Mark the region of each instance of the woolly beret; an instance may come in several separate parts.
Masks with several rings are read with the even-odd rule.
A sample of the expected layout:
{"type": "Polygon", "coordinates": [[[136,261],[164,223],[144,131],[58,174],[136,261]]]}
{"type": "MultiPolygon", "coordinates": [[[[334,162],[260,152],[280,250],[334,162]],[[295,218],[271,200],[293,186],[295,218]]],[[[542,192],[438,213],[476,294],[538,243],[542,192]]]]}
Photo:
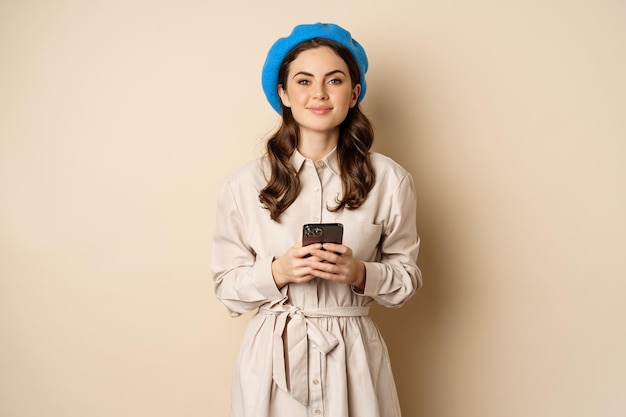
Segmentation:
{"type": "Polygon", "coordinates": [[[337,25],[328,23],[316,23],[296,26],[288,37],[278,39],[269,50],[262,72],[262,86],[267,99],[276,112],[281,113],[281,102],[277,92],[277,88],[279,83],[278,76],[279,69],[286,55],[296,46],[302,42],[316,38],[324,38],[332,40],[346,47],[353,55],[359,67],[361,91],[358,99],[359,103],[365,95],[366,91],[366,87],[365,74],[368,68],[368,60],[364,49],[357,41],[352,38],[349,32],[337,25]]]}

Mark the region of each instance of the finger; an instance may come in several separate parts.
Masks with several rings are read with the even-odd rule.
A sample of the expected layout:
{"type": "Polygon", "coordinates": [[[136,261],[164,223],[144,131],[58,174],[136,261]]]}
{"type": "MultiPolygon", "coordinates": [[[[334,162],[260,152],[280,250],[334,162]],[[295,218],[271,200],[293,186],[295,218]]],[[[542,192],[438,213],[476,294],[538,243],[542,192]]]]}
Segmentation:
{"type": "Polygon", "coordinates": [[[345,245],[332,243],[324,243],[323,245],[323,249],[330,252],[336,253],[342,255],[347,255],[352,253],[351,249],[345,245]]]}
{"type": "Polygon", "coordinates": [[[348,263],[353,258],[345,254],[344,255],[328,250],[324,250],[314,251],[314,255],[324,259],[326,262],[330,262],[334,264],[340,264],[338,263],[344,264],[348,263]]]}
{"type": "Polygon", "coordinates": [[[323,247],[321,243],[316,243],[314,244],[313,244],[301,247],[295,251],[300,255],[297,257],[303,257],[308,255],[312,255],[314,250],[319,250],[323,247]]]}
{"type": "Polygon", "coordinates": [[[312,280],[317,278],[315,275],[309,274],[298,278],[294,280],[295,283],[300,284],[307,283],[311,281],[312,280]]]}
{"type": "MultiPolygon", "coordinates": [[[[326,271],[321,269],[317,269],[313,271],[313,273],[317,278],[326,280],[331,281],[340,282],[344,282],[345,280],[345,276],[340,274],[337,274],[330,271],[326,271]]],[[[334,267],[334,265],[326,263],[324,267],[322,267],[322,268],[330,266],[330,267],[334,267]]]]}
{"type": "Polygon", "coordinates": [[[339,256],[336,254],[332,252],[320,249],[312,251],[312,255],[320,260],[325,262],[336,263],[337,260],[339,256]]]}
{"type": "Polygon", "coordinates": [[[312,264],[311,273],[317,276],[320,272],[328,274],[337,275],[342,274],[345,269],[333,263],[326,261],[318,262],[312,264]]]}
{"type": "Polygon", "coordinates": [[[294,281],[299,283],[303,282],[307,282],[315,278],[315,277],[314,273],[313,275],[314,269],[309,266],[304,266],[294,269],[293,272],[292,277],[294,281]]]}
{"type": "Polygon", "coordinates": [[[322,262],[327,262],[325,259],[318,256],[315,253],[308,257],[302,258],[302,265],[307,267],[314,268],[314,264],[322,262]]]}

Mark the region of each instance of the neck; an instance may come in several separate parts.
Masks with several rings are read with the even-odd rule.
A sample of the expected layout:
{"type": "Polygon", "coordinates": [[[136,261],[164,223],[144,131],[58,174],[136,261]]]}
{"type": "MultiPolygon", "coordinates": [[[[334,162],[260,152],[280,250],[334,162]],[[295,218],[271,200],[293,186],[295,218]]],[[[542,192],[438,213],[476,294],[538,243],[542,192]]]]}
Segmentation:
{"type": "Polygon", "coordinates": [[[337,146],[339,138],[339,128],[335,131],[331,132],[320,132],[300,131],[300,139],[298,145],[298,151],[306,158],[316,161],[325,157],[337,146]]]}

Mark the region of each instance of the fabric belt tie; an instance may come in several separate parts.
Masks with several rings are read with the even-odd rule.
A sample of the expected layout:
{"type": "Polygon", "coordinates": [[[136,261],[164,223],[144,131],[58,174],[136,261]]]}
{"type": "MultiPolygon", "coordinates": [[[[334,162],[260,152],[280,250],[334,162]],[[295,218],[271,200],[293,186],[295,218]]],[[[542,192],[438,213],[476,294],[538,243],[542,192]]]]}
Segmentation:
{"type": "Polygon", "coordinates": [[[308,405],[308,341],[312,341],[323,355],[329,354],[339,343],[336,337],[307,318],[336,317],[351,317],[368,316],[370,307],[339,307],[306,311],[294,306],[284,304],[271,308],[261,308],[267,314],[271,314],[276,316],[273,335],[273,379],[279,387],[290,394],[292,398],[304,405],[308,405]],[[289,376],[289,385],[287,381],[287,371],[289,376]]]}

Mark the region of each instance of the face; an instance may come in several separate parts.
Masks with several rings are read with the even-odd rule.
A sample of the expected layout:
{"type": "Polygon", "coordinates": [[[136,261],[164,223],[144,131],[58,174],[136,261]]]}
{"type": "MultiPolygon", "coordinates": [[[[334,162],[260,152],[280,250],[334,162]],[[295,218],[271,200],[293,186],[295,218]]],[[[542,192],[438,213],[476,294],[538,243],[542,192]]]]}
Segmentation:
{"type": "Polygon", "coordinates": [[[298,56],[290,65],[287,75],[287,85],[278,87],[279,95],[284,105],[290,108],[303,137],[309,132],[326,133],[334,133],[338,131],[350,108],[356,105],[360,92],[359,83],[352,87],[352,83],[347,65],[331,48],[325,46],[303,51],[298,56]]]}

